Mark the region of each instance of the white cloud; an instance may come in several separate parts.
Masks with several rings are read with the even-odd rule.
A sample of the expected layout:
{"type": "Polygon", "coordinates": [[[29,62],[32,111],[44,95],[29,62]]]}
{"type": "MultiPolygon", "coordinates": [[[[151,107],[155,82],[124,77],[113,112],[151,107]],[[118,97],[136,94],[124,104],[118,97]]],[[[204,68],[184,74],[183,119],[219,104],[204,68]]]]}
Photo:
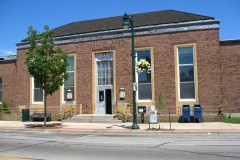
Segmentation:
{"type": "Polygon", "coordinates": [[[15,52],[11,50],[4,50],[0,49],[0,57],[3,56],[16,55],[16,52],[15,52]]]}

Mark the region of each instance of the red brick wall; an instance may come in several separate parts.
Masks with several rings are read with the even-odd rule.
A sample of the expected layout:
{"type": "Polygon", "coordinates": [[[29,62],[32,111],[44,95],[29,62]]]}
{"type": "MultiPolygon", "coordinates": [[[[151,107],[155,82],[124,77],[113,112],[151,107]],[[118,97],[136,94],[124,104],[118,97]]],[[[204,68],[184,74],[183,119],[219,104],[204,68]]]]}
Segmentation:
{"type": "Polygon", "coordinates": [[[221,45],[220,50],[221,48],[222,64],[222,71],[223,91],[223,106],[224,104],[223,112],[228,113],[240,113],[240,43],[234,44],[236,43],[230,43],[232,44],[221,45]]]}
{"type": "Polygon", "coordinates": [[[91,46],[87,43],[75,43],[73,44],[68,44],[59,46],[63,49],[63,50],[69,54],[76,54],[76,80],[77,78],[76,87],[76,91],[77,91],[76,95],[77,99],[76,103],[79,104],[83,104],[83,114],[90,113],[92,113],[92,55],[91,46]]]}
{"type": "MultiPolygon", "coordinates": [[[[184,32],[176,34],[177,36],[173,34],[170,35],[169,39],[172,39],[172,45],[188,43],[196,43],[197,56],[198,84],[198,91],[199,101],[202,105],[204,113],[215,113],[222,101],[221,92],[221,85],[220,67],[219,44],[219,35],[218,30],[208,30],[206,31],[200,31],[192,32],[188,34],[184,33],[184,32]]],[[[173,85],[173,75],[164,81],[166,81],[165,83],[170,81],[173,85]]],[[[175,95],[175,87],[171,84],[172,92],[169,94],[175,95]]],[[[169,68],[166,62],[165,66],[165,69],[169,68]]],[[[165,55],[164,59],[167,59],[167,55],[165,55]]],[[[173,72],[173,67],[170,71],[173,72]]],[[[170,50],[172,48],[169,48],[169,52],[170,50]]]]}
{"type": "MultiPolygon", "coordinates": [[[[155,82],[155,89],[156,95],[161,83],[165,83],[166,96],[173,113],[175,113],[176,102],[175,75],[174,45],[192,43],[196,43],[198,64],[199,100],[203,107],[203,112],[213,113],[217,113],[222,104],[221,85],[221,58],[219,48],[219,30],[210,30],[186,32],[166,34],[147,36],[136,36],[135,41],[135,48],[149,47],[153,47],[154,56],[155,82]]],[[[117,101],[119,96],[118,91],[120,87],[124,86],[126,93],[126,101],[132,104],[132,83],[131,52],[131,37],[115,39],[87,42],[77,43],[60,45],[61,48],[69,54],[76,54],[76,61],[77,83],[76,87],[77,93],[77,104],[83,104],[83,113],[92,113],[93,108],[92,101],[92,83],[93,79],[92,66],[92,52],[110,49],[111,50],[115,50],[116,94],[117,101]]],[[[17,71],[17,78],[18,84],[16,88],[16,105],[29,105],[30,101],[30,93],[29,76],[24,63],[25,57],[24,50],[18,50],[17,71]]],[[[58,90],[53,96],[48,98],[48,106],[60,106],[60,94],[58,90]]]]}
{"type": "MultiPolygon", "coordinates": [[[[16,104],[16,107],[23,105],[23,106],[27,106],[27,108],[30,108],[32,104],[30,96],[31,96],[30,93],[31,88],[30,83],[30,76],[25,63],[26,57],[26,50],[24,49],[20,50],[18,50],[17,61],[17,74],[16,78],[18,82],[16,86],[16,98],[17,100],[15,104],[16,104]]],[[[59,114],[60,112],[60,90],[58,90],[51,96],[52,95],[48,95],[47,100],[47,110],[52,110],[56,112],[56,114],[59,114]],[[48,108],[52,108],[53,109],[48,109],[48,108]]]]}
{"type": "MultiPolygon", "coordinates": [[[[192,43],[196,43],[198,59],[199,96],[199,100],[204,108],[204,112],[217,113],[222,103],[221,88],[220,62],[219,43],[219,37],[218,30],[204,30],[206,31],[184,32],[180,33],[146,36],[136,36],[135,41],[135,48],[149,47],[153,47],[155,70],[155,85],[156,95],[161,83],[165,83],[166,95],[170,103],[169,106],[172,107],[172,111],[175,112],[176,103],[175,76],[174,49],[174,45],[192,43]]],[[[78,43],[71,45],[64,45],[63,48],[67,53],[77,53],[78,86],[77,84],[79,103],[88,104],[89,109],[86,113],[91,113],[92,105],[91,107],[92,97],[91,93],[92,89],[92,80],[92,71],[91,73],[92,60],[90,55],[92,51],[92,46],[110,46],[112,45],[116,53],[115,57],[116,73],[116,96],[118,100],[118,89],[122,86],[124,86],[126,91],[126,101],[132,104],[132,89],[131,66],[131,38],[124,38],[120,39],[90,42],[84,43],[78,43]]],[[[99,51],[103,51],[100,48],[99,51]]]]}
{"type": "Polygon", "coordinates": [[[176,101],[175,76],[174,49],[174,45],[193,43],[196,43],[197,52],[198,70],[199,102],[202,104],[204,113],[217,113],[222,103],[221,88],[221,75],[220,64],[219,41],[219,34],[218,30],[204,30],[206,31],[185,32],[169,34],[149,36],[147,38],[143,37],[136,38],[136,47],[149,46],[153,46],[154,54],[155,84],[155,88],[156,96],[161,83],[165,83],[166,97],[168,97],[169,106],[174,114],[175,113],[176,101]]]}
{"type": "Polygon", "coordinates": [[[0,63],[0,78],[2,78],[2,99],[7,101],[11,106],[15,107],[16,99],[15,100],[16,93],[15,95],[16,77],[16,67],[17,69],[16,62],[11,61],[13,62],[0,63]]]}
{"type": "Polygon", "coordinates": [[[16,71],[17,69],[16,78],[15,76],[17,83],[15,88],[16,98],[16,107],[22,106],[26,106],[28,109],[30,106],[30,76],[27,70],[27,68],[25,64],[24,64],[26,57],[25,50],[18,50],[17,57],[17,66],[16,71]]]}

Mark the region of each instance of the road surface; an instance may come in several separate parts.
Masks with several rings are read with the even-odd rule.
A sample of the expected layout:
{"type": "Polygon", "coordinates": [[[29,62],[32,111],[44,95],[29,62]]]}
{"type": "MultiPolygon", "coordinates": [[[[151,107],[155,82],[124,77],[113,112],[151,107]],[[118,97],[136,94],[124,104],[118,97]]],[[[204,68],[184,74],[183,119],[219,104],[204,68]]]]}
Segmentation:
{"type": "Polygon", "coordinates": [[[235,160],[240,159],[240,134],[229,134],[207,133],[195,134],[191,133],[173,133],[151,134],[153,133],[146,134],[132,133],[129,135],[110,134],[106,135],[102,134],[83,134],[75,132],[73,133],[60,133],[52,131],[46,131],[40,130],[38,131],[13,131],[15,132],[7,131],[0,131],[0,157],[6,156],[50,160],[128,160],[168,160],[166,159],[175,160],[227,160],[235,160]]]}

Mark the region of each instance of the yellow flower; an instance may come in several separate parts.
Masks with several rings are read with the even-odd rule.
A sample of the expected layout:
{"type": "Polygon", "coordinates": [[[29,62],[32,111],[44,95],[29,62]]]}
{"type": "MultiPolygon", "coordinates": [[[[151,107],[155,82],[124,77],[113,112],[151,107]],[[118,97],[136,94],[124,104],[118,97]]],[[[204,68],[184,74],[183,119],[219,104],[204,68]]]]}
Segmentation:
{"type": "Polygon", "coordinates": [[[136,69],[137,73],[144,72],[142,71],[146,70],[148,74],[149,73],[151,72],[151,67],[149,63],[149,62],[144,59],[139,59],[141,60],[137,62],[136,65],[136,69]]]}

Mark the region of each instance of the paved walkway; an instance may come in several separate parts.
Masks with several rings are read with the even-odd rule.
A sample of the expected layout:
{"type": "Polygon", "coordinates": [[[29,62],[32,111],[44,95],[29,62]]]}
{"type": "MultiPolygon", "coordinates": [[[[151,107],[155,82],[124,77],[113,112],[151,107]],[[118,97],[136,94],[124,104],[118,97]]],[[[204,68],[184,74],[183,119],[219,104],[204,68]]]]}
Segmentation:
{"type": "MultiPolygon", "coordinates": [[[[117,132],[122,133],[127,132],[125,133],[138,132],[144,132],[148,133],[149,125],[150,124],[138,124],[140,128],[139,130],[131,130],[132,123],[117,123],[113,124],[107,123],[109,124],[103,123],[75,123],[61,122],[55,121],[53,122],[47,122],[48,127],[46,129],[50,130],[63,131],[70,131],[93,132],[112,132],[116,133],[117,132]]],[[[160,123],[160,128],[161,128],[160,132],[221,132],[236,133],[240,133],[240,124],[234,124],[218,122],[205,122],[201,123],[171,123],[171,131],[170,128],[170,124],[168,123],[160,123]]],[[[19,130],[31,130],[42,129],[43,122],[32,122],[10,121],[0,121],[0,130],[12,130],[16,129],[19,130]]],[[[159,124],[151,124],[150,127],[151,128],[151,132],[159,132],[158,127],[159,129],[159,124]]]]}

